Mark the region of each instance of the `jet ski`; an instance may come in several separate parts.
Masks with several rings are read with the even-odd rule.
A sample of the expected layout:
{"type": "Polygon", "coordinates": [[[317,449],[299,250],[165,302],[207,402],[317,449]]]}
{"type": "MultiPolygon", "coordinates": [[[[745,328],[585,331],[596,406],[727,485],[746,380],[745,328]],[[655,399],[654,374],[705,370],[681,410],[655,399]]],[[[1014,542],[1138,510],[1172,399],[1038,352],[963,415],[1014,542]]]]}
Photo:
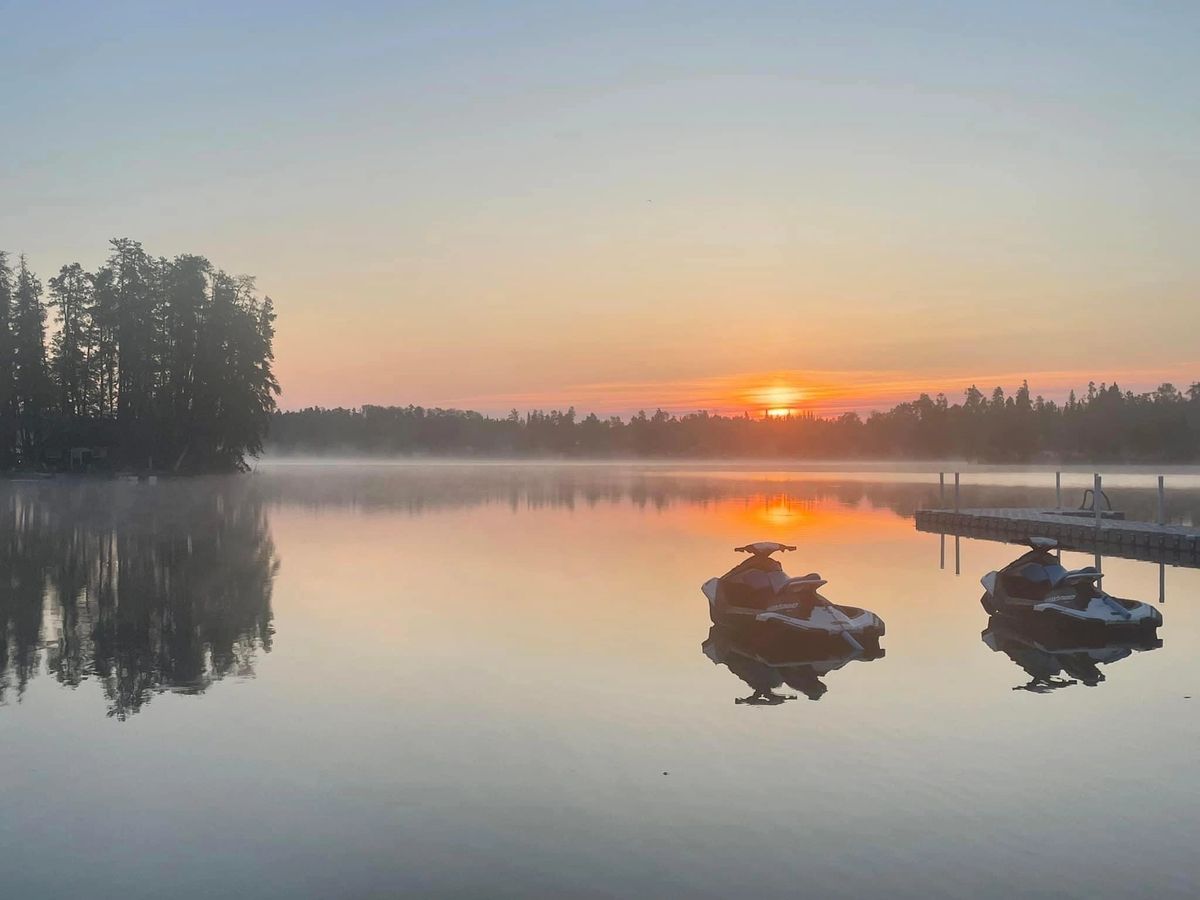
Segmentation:
{"type": "Polygon", "coordinates": [[[1072,570],[1065,569],[1052,552],[1058,545],[1054,539],[1034,537],[1029,540],[1030,550],[997,572],[990,572],[981,579],[985,592],[980,602],[989,614],[1038,624],[1043,627],[1053,626],[1074,633],[1093,631],[1099,634],[1109,634],[1122,631],[1153,632],[1162,622],[1161,612],[1148,604],[1110,596],[1100,585],[1102,574],[1093,566],[1072,570]]]}
{"type": "Polygon", "coordinates": [[[785,687],[798,691],[814,702],[821,698],[829,688],[822,680],[825,676],[855,660],[870,661],[884,656],[885,651],[877,647],[873,649],[855,649],[844,643],[837,649],[831,650],[827,640],[807,638],[801,634],[782,644],[771,640],[770,634],[737,635],[721,625],[714,625],[702,645],[703,652],[714,664],[726,666],[752,689],[753,693],[746,697],[735,698],[735,703],[749,705],[777,705],[796,699],[797,695],[779,693],[778,689],[785,687]]]}
{"type": "Polygon", "coordinates": [[[877,649],[879,639],[885,632],[884,622],[872,612],[855,607],[833,604],[817,591],[827,583],[817,572],[794,578],[787,575],[772,553],[794,551],[797,547],[774,542],[762,541],[735,548],[735,552],[747,553],[748,557],[720,578],[709,579],[701,588],[709,603],[710,617],[713,623],[740,634],[754,632],[796,636],[800,634],[824,639],[835,647],[846,645],[855,650],[877,649]]]}
{"type": "Polygon", "coordinates": [[[1098,666],[1112,664],[1137,652],[1157,649],[1163,645],[1159,638],[1127,631],[1122,634],[1103,635],[1091,641],[1075,636],[1063,635],[1060,630],[1040,628],[1036,622],[1020,623],[1008,617],[992,616],[980,638],[993,652],[1003,652],[1030,676],[1030,682],[1012,689],[1041,693],[1081,683],[1087,686],[1096,686],[1107,679],[1098,666]]]}

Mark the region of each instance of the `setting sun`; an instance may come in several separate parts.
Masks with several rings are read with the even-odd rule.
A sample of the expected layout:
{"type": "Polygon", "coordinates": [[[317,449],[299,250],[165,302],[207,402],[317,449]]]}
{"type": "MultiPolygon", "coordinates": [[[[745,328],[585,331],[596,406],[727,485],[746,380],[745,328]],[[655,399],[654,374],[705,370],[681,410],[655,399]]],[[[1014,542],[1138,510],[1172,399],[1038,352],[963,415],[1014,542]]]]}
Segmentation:
{"type": "Polygon", "coordinates": [[[795,405],[803,397],[799,390],[785,383],[775,383],[752,391],[750,395],[751,402],[756,406],[765,407],[766,415],[775,418],[780,418],[792,415],[797,411],[795,405]]]}

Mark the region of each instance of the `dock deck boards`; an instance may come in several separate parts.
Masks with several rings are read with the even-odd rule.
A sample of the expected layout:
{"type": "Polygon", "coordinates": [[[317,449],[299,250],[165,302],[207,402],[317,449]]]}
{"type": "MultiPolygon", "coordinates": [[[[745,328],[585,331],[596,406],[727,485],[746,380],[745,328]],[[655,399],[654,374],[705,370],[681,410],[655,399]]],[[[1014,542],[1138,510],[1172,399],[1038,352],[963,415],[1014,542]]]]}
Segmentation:
{"type": "Polygon", "coordinates": [[[916,511],[916,527],[920,531],[1016,542],[1035,536],[1053,538],[1064,548],[1120,557],[1200,568],[1200,529],[1124,519],[1120,513],[1104,513],[1098,528],[1092,515],[1081,516],[1077,510],[1060,510],[1033,508],[976,508],[972,509],[933,509],[916,511]]]}

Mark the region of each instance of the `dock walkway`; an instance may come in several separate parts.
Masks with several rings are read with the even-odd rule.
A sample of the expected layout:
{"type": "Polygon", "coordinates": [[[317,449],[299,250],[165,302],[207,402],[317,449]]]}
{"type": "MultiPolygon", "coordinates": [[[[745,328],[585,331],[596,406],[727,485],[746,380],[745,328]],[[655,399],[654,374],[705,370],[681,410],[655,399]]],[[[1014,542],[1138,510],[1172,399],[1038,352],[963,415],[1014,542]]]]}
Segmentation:
{"type": "Polygon", "coordinates": [[[1098,527],[1092,512],[1031,508],[976,508],[972,509],[930,509],[917,511],[915,515],[917,531],[1016,542],[1032,537],[1055,538],[1064,549],[1099,553],[1103,555],[1200,568],[1200,529],[1124,519],[1123,514],[1105,511],[1098,527]]]}

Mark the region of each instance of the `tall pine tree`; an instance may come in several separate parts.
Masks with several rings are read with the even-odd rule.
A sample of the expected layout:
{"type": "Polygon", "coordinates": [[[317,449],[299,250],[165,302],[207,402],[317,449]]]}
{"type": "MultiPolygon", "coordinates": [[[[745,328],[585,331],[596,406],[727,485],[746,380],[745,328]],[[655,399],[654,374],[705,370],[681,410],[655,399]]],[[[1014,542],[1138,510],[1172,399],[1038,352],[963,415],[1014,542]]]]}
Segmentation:
{"type": "Polygon", "coordinates": [[[46,311],[42,299],[42,284],[27,266],[27,261],[23,253],[19,258],[12,314],[13,372],[18,430],[18,443],[22,460],[27,464],[37,460],[39,443],[45,432],[45,417],[48,412],[49,390],[46,367],[45,330],[46,311]]]}
{"type": "Polygon", "coordinates": [[[13,275],[5,253],[0,250],[0,471],[10,468],[13,464],[17,435],[14,374],[14,352],[12,331],[13,275]]]}
{"type": "Polygon", "coordinates": [[[67,417],[83,417],[92,414],[96,383],[92,359],[92,301],[93,293],[91,280],[78,262],[62,267],[58,275],[49,280],[50,297],[49,306],[55,310],[57,329],[52,341],[50,371],[54,384],[59,415],[67,417]]]}

